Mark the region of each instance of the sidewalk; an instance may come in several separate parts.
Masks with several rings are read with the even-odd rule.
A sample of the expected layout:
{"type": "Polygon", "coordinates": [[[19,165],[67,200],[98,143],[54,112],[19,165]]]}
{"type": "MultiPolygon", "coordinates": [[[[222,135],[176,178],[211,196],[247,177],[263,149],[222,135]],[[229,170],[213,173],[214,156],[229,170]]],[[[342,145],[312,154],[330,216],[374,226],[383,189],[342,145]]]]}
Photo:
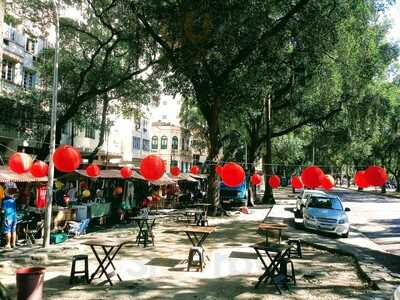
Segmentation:
{"type": "Polygon", "coordinates": [[[302,229],[294,219],[291,210],[295,205],[295,200],[291,191],[282,189],[276,192],[277,204],[273,209],[270,215],[271,219],[277,221],[284,222],[290,225],[290,231],[284,232],[283,235],[292,238],[299,238],[305,243],[314,247],[336,253],[350,255],[356,258],[358,262],[359,269],[372,288],[379,289],[382,293],[383,299],[390,299],[395,289],[400,283],[400,256],[385,252],[381,247],[369,239],[363,234],[352,229],[348,238],[342,238],[320,233],[315,233],[302,229]],[[285,205],[278,205],[281,203],[285,203],[285,205]]]}

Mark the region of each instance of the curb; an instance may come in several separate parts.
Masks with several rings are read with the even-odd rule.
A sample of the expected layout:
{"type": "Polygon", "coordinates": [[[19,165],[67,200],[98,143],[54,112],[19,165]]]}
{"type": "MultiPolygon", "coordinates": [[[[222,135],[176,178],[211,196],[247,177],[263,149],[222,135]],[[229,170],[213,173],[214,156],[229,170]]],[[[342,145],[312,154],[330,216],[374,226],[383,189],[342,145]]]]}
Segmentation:
{"type": "Polygon", "coordinates": [[[385,196],[390,198],[399,199],[400,201],[400,195],[395,195],[388,193],[384,193],[371,191],[367,191],[363,190],[359,191],[356,189],[349,188],[345,187],[338,187],[340,188],[351,191],[356,192],[368,194],[373,195],[381,196],[385,196]]]}

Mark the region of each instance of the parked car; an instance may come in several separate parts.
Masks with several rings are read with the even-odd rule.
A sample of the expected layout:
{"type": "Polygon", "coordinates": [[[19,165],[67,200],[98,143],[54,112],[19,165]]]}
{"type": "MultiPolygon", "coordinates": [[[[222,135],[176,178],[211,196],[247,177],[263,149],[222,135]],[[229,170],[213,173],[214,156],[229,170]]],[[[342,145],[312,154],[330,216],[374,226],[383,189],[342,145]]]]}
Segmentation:
{"type": "Polygon", "coordinates": [[[305,189],[301,191],[301,192],[297,197],[296,207],[294,213],[296,218],[302,218],[303,216],[303,209],[305,206],[305,205],[307,198],[308,195],[323,196],[324,196],[328,195],[324,192],[319,190],[313,190],[305,189]]]}
{"type": "Polygon", "coordinates": [[[309,195],[304,208],[303,209],[303,223],[306,228],[326,232],[334,233],[343,237],[348,237],[350,225],[346,212],[351,210],[348,208],[343,209],[342,200],[337,196],[329,195],[323,196],[309,195]]]}

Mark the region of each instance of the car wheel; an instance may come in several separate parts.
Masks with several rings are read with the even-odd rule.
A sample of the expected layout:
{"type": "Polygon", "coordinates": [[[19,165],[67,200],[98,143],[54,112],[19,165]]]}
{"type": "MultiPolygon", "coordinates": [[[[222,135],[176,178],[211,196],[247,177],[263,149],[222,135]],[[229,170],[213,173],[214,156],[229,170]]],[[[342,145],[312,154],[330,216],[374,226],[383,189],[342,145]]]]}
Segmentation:
{"type": "Polygon", "coordinates": [[[301,216],[300,211],[296,209],[294,212],[294,217],[297,218],[301,218],[301,216]]]}
{"type": "Polygon", "coordinates": [[[346,233],[341,235],[342,238],[348,238],[349,232],[346,233]]]}

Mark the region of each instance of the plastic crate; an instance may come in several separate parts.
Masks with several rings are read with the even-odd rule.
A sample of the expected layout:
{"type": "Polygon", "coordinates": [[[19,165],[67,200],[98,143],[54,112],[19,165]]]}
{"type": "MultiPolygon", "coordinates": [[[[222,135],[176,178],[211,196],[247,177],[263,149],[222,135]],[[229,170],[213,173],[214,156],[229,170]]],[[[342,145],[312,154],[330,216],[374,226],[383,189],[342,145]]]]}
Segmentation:
{"type": "Polygon", "coordinates": [[[51,233],[50,238],[50,244],[58,244],[64,242],[66,239],[67,241],[67,234],[63,233],[51,233]]]}

